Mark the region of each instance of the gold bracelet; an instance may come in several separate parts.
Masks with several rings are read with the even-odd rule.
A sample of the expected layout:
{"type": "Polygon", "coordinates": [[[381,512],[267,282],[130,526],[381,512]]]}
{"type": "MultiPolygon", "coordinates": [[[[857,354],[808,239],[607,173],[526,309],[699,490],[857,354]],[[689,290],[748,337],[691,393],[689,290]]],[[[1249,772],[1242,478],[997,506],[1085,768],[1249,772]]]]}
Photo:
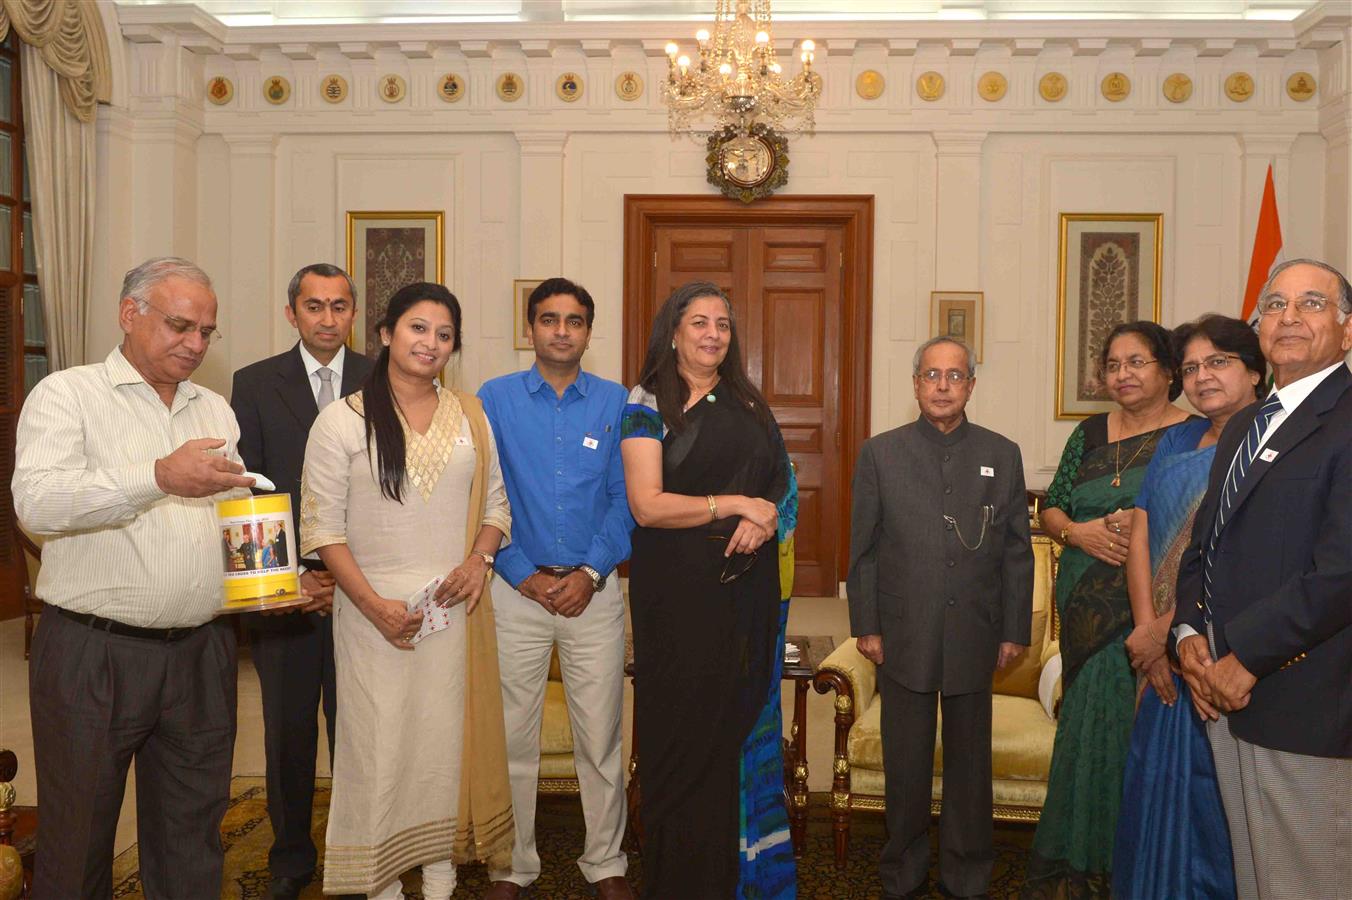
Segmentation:
{"type": "Polygon", "coordinates": [[[711,516],[711,521],[716,521],[718,518],[718,511],[716,501],[714,495],[711,494],[706,496],[706,498],[711,516]]]}
{"type": "Polygon", "coordinates": [[[1146,630],[1149,637],[1156,643],[1162,646],[1167,645],[1167,640],[1156,638],[1153,631],[1154,620],[1148,624],[1146,630]]]}
{"type": "Polygon", "coordinates": [[[1060,532],[1060,541],[1063,546],[1068,546],[1068,536],[1070,528],[1068,523],[1060,532]]]}

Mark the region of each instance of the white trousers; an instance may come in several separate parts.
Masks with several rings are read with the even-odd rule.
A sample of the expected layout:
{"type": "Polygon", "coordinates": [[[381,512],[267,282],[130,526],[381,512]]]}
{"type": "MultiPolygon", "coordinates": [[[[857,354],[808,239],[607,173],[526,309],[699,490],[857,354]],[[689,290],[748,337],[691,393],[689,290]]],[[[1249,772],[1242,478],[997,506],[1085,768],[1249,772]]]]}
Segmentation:
{"type": "Polygon", "coordinates": [[[622,727],[624,644],[624,608],[617,578],[611,577],[580,616],[572,618],[552,614],[498,577],[492,583],[499,653],[515,831],[512,871],[491,871],[490,878],[528,886],[539,876],[541,867],[535,839],[535,820],[540,760],[540,734],[551,652],[557,645],[572,732],[575,765],[580,788],[586,833],[584,851],[577,863],[588,883],[626,873],[628,859],[621,848],[626,812],[623,776],[622,727]]]}
{"type": "MultiPolygon", "coordinates": [[[[457,880],[456,866],[450,859],[435,863],[427,863],[422,866],[422,874],[423,880],[421,893],[425,900],[448,900],[455,889],[457,880]]],[[[403,896],[401,880],[397,878],[379,891],[367,895],[368,900],[402,900],[403,896]]]]}

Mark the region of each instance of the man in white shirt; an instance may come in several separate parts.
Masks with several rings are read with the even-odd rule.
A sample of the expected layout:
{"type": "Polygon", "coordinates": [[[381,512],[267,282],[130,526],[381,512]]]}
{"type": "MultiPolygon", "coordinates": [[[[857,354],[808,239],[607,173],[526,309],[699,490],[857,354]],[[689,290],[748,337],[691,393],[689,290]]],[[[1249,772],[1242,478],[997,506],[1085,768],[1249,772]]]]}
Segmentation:
{"type": "Polygon", "coordinates": [[[215,897],[221,890],[223,856],[219,827],[227,806],[236,721],[236,644],[228,622],[212,620],[222,601],[221,557],[215,503],[251,486],[237,455],[238,426],[224,398],[189,381],[218,333],[216,298],[206,273],[188,260],[167,257],[148,260],[125,274],[118,314],[125,341],[102,362],[59,371],[42,380],[25,401],[18,426],[13,495],[18,518],[31,532],[47,536],[37,590],[48,605],[34,640],[30,665],[30,700],[41,814],[33,894],[52,898],[110,896],[113,843],[129,765],[136,761],[139,870],[148,897],[215,897]]]}
{"type": "MultiPolygon", "coordinates": [[[[270,896],[282,900],[294,899],[312,879],[318,854],[310,834],[318,737],[317,712],[322,701],[332,761],[336,699],[332,622],[326,617],[332,601],[333,580],[318,558],[300,559],[302,587],[314,598],[310,604],[275,615],[251,614],[245,618],[251,630],[251,655],[259,677],[263,709],[268,809],[275,839],[269,852],[270,896]]],[[[236,371],[230,401],[240,426],[239,451],[249,470],[270,478],[279,492],[290,493],[295,523],[299,526],[300,482],[309,430],[322,407],[359,389],[373,367],[369,358],[344,348],[356,313],[355,289],[345,270],[320,262],[302,267],[291,279],[283,312],[299,334],[299,341],[287,351],[236,371]]]]}
{"type": "Polygon", "coordinates": [[[1343,357],[1352,346],[1352,287],[1339,271],[1320,261],[1294,260],[1275,268],[1259,300],[1259,344],[1273,369],[1274,387],[1267,398],[1233,417],[1219,439],[1208,490],[1195,519],[1192,543],[1181,562],[1174,632],[1176,651],[1197,712],[1206,720],[1231,837],[1238,897],[1344,897],[1352,880],[1352,831],[1347,808],[1352,799],[1352,379],[1343,357]]]}

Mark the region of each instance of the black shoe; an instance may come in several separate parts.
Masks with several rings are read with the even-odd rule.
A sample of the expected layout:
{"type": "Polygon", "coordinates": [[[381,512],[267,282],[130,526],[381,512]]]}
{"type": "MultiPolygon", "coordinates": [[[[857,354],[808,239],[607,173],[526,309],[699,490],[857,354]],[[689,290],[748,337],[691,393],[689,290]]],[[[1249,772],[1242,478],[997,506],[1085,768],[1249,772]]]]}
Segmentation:
{"type": "Polygon", "coordinates": [[[930,894],[930,886],[928,877],[917,886],[908,892],[901,894],[896,894],[884,893],[884,900],[926,900],[930,894]]]}
{"type": "Polygon", "coordinates": [[[298,900],[302,890],[311,881],[309,877],[304,878],[289,876],[276,876],[271,881],[268,896],[274,900],[298,900]]]}

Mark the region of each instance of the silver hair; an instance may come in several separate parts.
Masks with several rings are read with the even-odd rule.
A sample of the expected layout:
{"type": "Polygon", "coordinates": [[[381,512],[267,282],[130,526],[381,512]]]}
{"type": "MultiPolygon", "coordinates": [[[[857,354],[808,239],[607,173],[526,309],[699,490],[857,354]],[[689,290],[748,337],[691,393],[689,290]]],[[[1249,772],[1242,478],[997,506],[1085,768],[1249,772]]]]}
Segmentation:
{"type": "Polygon", "coordinates": [[[130,298],[135,301],[141,314],[146,314],[149,307],[149,294],[155,286],[171,277],[177,277],[192,281],[210,289],[212,285],[211,279],[199,266],[187,259],[173,256],[165,256],[148,259],[125,273],[119,298],[130,298]]]}
{"type": "Polygon", "coordinates": [[[1323,270],[1334,276],[1339,286],[1338,309],[1338,322],[1343,322],[1352,311],[1352,285],[1344,274],[1329,263],[1308,258],[1298,258],[1284,261],[1273,268],[1258,295],[1259,303],[1268,294],[1277,276],[1285,270],[1297,265],[1307,265],[1323,270]]]}
{"type": "Polygon", "coordinates": [[[938,336],[928,340],[917,349],[913,358],[913,375],[919,375],[921,362],[926,351],[932,347],[943,344],[951,344],[959,347],[964,351],[967,362],[968,377],[975,377],[976,371],[976,365],[971,348],[964,341],[948,336],[938,336]]]}

